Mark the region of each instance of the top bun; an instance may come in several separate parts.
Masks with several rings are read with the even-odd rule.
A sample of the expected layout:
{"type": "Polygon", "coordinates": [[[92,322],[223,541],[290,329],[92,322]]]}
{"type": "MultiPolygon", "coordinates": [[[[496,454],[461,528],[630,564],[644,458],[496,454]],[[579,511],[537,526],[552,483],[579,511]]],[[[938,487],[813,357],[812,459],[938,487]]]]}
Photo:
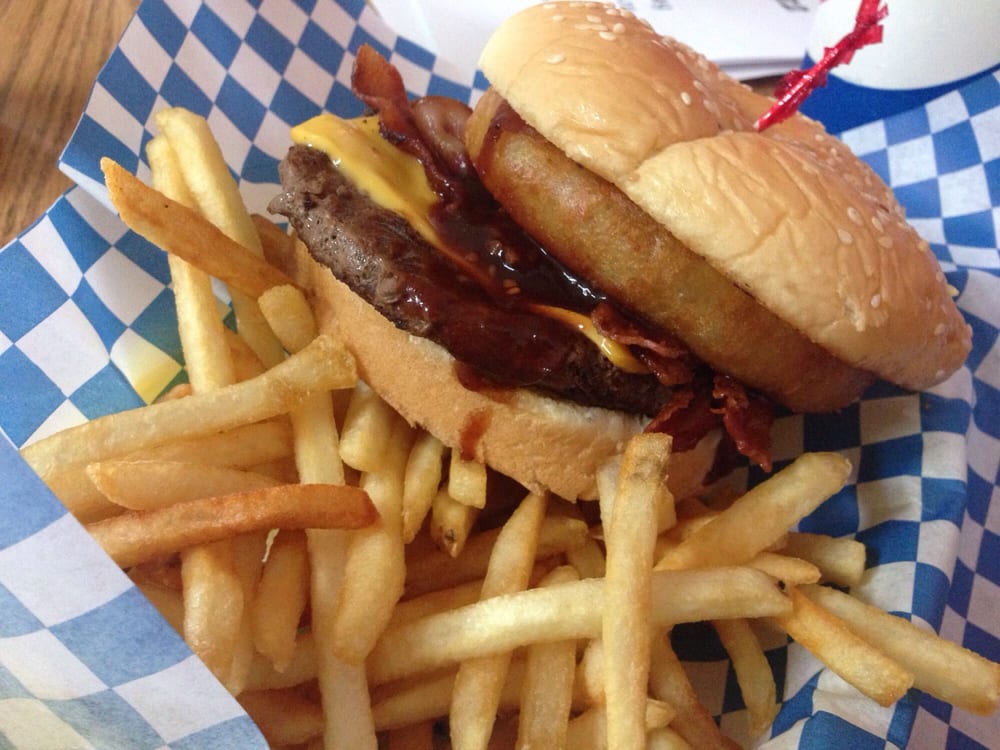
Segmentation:
{"type": "Polygon", "coordinates": [[[598,2],[551,2],[526,9],[503,22],[484,48],[479,64],[492,86],[527,123],[578,163],[611,182],[691,249],[770,311],[845,362],[908,388],[919,389],[938,383],[962,365],[971,345],[971,332],[954,303],[940,267],[927,244],[905,221],[903,210],[882,180],[818,123],[798,114],[759,133],[753,124],[772,104],[678,41],[660,35],[626,9],[598,2]]]}

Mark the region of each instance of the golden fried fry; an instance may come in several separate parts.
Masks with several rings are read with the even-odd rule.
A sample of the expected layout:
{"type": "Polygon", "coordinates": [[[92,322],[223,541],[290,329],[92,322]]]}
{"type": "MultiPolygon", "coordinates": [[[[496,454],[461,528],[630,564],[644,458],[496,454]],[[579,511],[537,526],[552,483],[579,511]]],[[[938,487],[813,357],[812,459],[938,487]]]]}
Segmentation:
{"type": "Polygon", "coordinates": [[[237,534],[279,528],[361,528],[376,522],[378,515],[365,492],[357,488],[334,485],[283,485],[265,489],[191,501],[152,511],[129,513],[89,525],[88,530],[116,563],[126,567],[167,555],[192,546],[227,539],[237,534]]]}

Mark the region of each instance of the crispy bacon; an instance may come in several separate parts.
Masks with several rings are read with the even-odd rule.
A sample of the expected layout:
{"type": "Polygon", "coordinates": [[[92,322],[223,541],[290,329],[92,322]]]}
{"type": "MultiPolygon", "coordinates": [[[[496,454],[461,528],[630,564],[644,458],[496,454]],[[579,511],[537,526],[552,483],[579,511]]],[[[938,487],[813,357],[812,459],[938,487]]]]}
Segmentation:
{"type": "Polygon", "coordinates": [[[670,434],[673,438],[673,450],[680,452],[694,448],[701,439],[721,423],[719,415],[712,410],[711,386],[707,379],[703,378],[674,388],[670,399],[646,427],[646,432],[661,432],[670,434]]]}
{"type": "Polygon", "coordinates": [[[739,451],[764,470],[769,472],[772,466],[770,433],[774,418],[773,407],[770,401],[756,394],[748,392],[742,384],[727,375],[716,375],[713,382],[713,399],[715,403],[714,411],[722,416],[723,425],[739,451]]]}
{"type": "Polygon", "coordinates": [[[653,331],[626,317],[609,304],[602,302],[591,313],[592,322],[601,334],[629,347],[663,384],[672,387],[672,396],[647,426],[646,431],[670,433],[674,439],[674,450],[681,451],[692,449],[708,432],[721,425],[737,450],[766,471],[771,470],[770,432],[773,421],[773,405],[765,397],[747,391],[745,387],[729,376],[716,374],[712,377],[696,374],[698,362],[682,342],[669,334],[653,331]]]}
{"type": "Polygon", "coordinates": [[[417,158],[423,165],[432,189],[448,201],[452,200],[459,191],[455,179],[431,146],[425,141],[399,72],[389,61],[369,45],[362,45],[358,51],[351,78],[353,94],[378,114],[380,119],[380,132],[385,139],[405,152],[417,158]]]}
{"type": "Polygon", "coordinates": [[[674,451],[690,450],[713,429],[722,426],[728,439],[736,449],[765,471],[771,471],[770,432],[773,421],[773,405],[766,398],[749,392],[740,383],[728,376],[718,374],[711,378],[700,377],[685,385],[674,388],[672,398],[649,423],[646,432],[663,432],[672,434],[674,451]]]}
{"type": "Polygon", "coordinates": [[[624,316],[611,305],[601,301],[591,312],[591,319],[598,332],[620,344],[632,347],[637,358],[651,370],[664,385],[670,386],[688,383],[694,378],[696,362],[690,351],[679,339],[664,332],[656,332],[624,316]]]}

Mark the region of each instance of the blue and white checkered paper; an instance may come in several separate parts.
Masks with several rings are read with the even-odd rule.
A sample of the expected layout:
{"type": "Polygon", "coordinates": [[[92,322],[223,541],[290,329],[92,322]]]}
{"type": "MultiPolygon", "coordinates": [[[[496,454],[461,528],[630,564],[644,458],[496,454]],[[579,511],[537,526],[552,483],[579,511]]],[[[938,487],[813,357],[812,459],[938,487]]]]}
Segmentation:
{"type": "MultiPolygon", "coordinates": [[[[60,166],[79,183],[0,254],[0,427],[17,447],[72,423],[144,402],[183,376],[164,255],[126,229],[107,209],[97,160],[107,154],[145,178],[143,147],[154,131],[151,114],[164,105],[182,105],[206,115],[251,208],[261,212],[276,189],[276,164],[288,146],[288,127],[325,108],[346,115],[359,111],[347,83],[355,49],[367,41],[399,66],[413,95],[431,91],[473,100],[487,83],[474,71],[458,71],[387,29],[362,0],[211,2],[145,0],[104,68],[60,166]]],[[[860,403],[836,415],[781,418],[776,432],[779,465],[804,450],[833,449],[848,455],[857,469],[848,487],[803,523],[805,529],[861,538],[872,552],[860,595],[1000,661],[1000,513],[997,509],[1000,426],[1000,78],[994,74],[916,110],[842,134],[846,142],[888,180],[941,260],[975,336],[967,367],[930,392],[912,394],[878,383],[860,403]]],[[[264,747],[248,718],[18,459],[11,445],[0,439],[0,674],[0,748],[264,747]]],[[[997,718],[975,718],[915,692],[891,709],[877,708],[793,645],[773,637],[767,644],[785,700],[772,736],[756,743],[768,748],[990,747],[1000,729],[997,718]]],[[[677,645],[727,732],[743,739],[743,714],[731,669],[705,630],[690,627],[676,632],[677,645]]]]}

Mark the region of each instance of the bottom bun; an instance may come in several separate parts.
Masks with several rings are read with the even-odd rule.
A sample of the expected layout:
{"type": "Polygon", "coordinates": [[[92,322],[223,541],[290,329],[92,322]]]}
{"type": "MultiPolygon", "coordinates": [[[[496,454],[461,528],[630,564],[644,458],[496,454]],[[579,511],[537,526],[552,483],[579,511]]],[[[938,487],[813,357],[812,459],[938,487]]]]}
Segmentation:
{"type": "MultiPolygon", "coordinates": [[[[331,274],[329,269],[313,260],[303,242],[283,243],[287,257],[270,257],[309,294],[320,329],[340,338],[357,359],[359,376],[410,423],[423,428],[467,458],[475,458],[533,491],[549,491],[566,499],[597,499],[597,471],[608,459],[621,453],[628,438],[642,431],[646,419],[606,409],[582,406],[522,388],[510,389],[494,388],[470,390],[459,381],[454,358],[437,343],[401,331],[331,274]]],[[[715,459],[720,434],[712,433],[691,450],[671,456],[668,484],[675,497],[687,497],[699,490],[715,459]]]]}

